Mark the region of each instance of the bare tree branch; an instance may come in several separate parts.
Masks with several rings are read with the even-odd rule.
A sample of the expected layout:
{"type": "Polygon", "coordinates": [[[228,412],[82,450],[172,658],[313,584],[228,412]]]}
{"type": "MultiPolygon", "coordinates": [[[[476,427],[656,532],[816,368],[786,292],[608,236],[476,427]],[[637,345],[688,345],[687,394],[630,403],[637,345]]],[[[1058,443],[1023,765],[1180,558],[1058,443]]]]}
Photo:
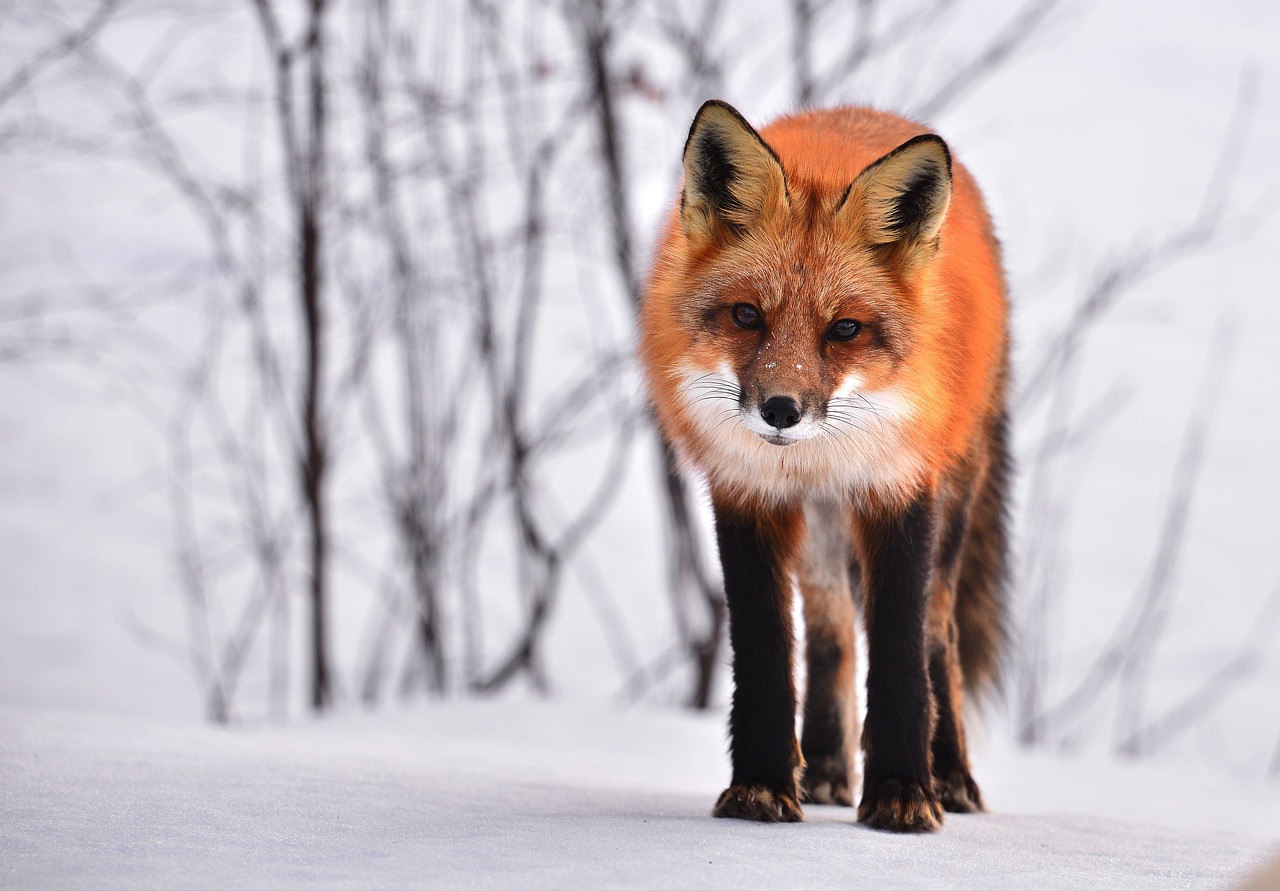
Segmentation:
{"type": "Polygon", "coordinates": [[[1113,679],[1121,682],[1122,715],[1139,715],[1150,656],[1167,622],[1171,592],[1195,488],[1199,478],[1204,443],[1211,427],[1210,418],[1224,381],[1232,334],[1230,326],[1221,325],[1214,339],[1197,399],[1182,443],[1158,543],[1143,584],[1131,602],[1125,619],[1116,626],[1111,638],[1075,687],[1055,704],[1030,718],[1022,731],[1025,739],[1041,739],[1047,728],[1063,723],[1087,708],[1113,679]]]}
{"type": "Polygon", "coordinates": [[[967,61],[941,86],[915,108],[915,115],[924,120],[933,120],[965,94],[1003,67],[1016,52],[1025,46],[1032,36],[1038,33],[1060,0],[1029,0],[1007,25],[992,40],[981,52],[967,61]]]}
{"type": "Polygon", "coordinates": [[[1260,609],[1257,617],[1249,626],[1249,633],[1235,655],[1205,679],[1201,686],[1185,696],[1159,716],[1148,721],[1120,740],[1117,748],[1124,754],[1136,756],[1153,754],[1204,719],[1228,700],[1229,693],[1242,681],[1256,674],[1262,665],[1264,650],[1280,622],[1280,584],[1276,584],[1260,609]]]}
{"type": "Polygon", "coordinates": [[[81,26],[63,33],[51,44],[37,52],[14,72],[0,87],[0,108],[20,92],[28,87],[40,73],[78,51],[82,47],[92,41],[114,17],[120,5],[120,0],[102,0],[81,26]]]}

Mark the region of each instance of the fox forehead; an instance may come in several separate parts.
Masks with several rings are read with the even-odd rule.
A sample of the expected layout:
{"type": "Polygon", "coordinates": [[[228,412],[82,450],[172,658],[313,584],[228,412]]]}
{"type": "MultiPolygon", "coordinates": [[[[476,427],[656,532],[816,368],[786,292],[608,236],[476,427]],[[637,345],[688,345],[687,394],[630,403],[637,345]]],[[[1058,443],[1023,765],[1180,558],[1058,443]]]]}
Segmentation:
{"type": "MultiPolygon", "coordinates": [[[[764,359],[777,362],[779,347],[799,361],[819,363],[825,334],[833,323],[843,318],[858,321],[866,330],[862,343],[873,343],[881,360],[895,365],[910,351],[912,301],[868,251],[861,251],[809,232],[808,238],[786,237],[784,232],[745,236],[741,243],[719,250],[715,258],[703,257],[696,278],[691,269],[683,307],[684,329],[691,337],[690,345],[710,349],[707,359],[722,357],[717,345],[724,344],[724,312],[737,303],[749,303],[761,311],[767,333],[763,342],[771,349],[740,358],[746,362],[764,359]]],[[[877,360],[864,352],[860,362],[877,360]]]]}
{"type": "Polygon", "coordinates": [[[715,256],[700,258],[701,280],[693,295],[695,307],[705,311],[727,302],[749,302],[773,318],[792,312],[832,321],[855,310],[881,317],[891,317],[900,311],[900,299],[895,293],[895,284],[869,249],[839,238],[837,233],[813,225],[800,232],[795,226],[764,227],[715,252],[715,256]]]}

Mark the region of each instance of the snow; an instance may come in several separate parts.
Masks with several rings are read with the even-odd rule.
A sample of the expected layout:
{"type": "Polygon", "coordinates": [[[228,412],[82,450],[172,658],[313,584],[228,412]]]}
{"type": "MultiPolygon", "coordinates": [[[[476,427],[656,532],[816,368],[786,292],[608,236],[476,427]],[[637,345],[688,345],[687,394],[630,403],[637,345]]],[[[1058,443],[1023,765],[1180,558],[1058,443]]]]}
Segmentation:
{"type": "Polygon", "coordinates": [[[5,816],[0,832],[0,883],[7,887],[467,887],[845,888],[932,887],[1224,887],[1237,882],[1268,856],[1267,833],[1280,828],[1280,797],[1271,789],[1250,791],[1243,782],[1168,784],[1168,774],[999,751],[978,760],[993,814],[950,816],[941,834],[899,837],[856,826],[851,809],[809,806],[805,824],[767,825],[712,819],[708,810],[726,775],[721,719],[659,710],[615,711],[601,705],[488,701],[425,705],[376,715],[352,714],[290,726],[223,731],[201,726],[64,712],[0,711],[0,760],[5,816]],[[1201,815],[1208,790],[1225,805],[1201,815]]]}

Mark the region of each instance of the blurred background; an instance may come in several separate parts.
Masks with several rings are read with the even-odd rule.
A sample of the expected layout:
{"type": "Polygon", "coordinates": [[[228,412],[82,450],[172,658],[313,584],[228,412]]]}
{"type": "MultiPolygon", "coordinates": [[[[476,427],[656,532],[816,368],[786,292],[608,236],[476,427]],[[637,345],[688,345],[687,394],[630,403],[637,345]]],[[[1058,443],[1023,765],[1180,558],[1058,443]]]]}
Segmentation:
{"type": "Polygon", "coordinates": [[[680,152],[691,116],[706,98],[726,98],[758,125],[796,108],[860,102],[901,112],[934,126],[983,186],[1006,252],[1016,343],[1015,633],[1002,695],[989,705],[989,731],[1034,746],[1202,761],[1255,776],[1280,775],[1280,351],[1280,291],[1274,271],[1280,148],[1280,6],[1260,0],[1105,3],[1100,0],[758,0],[465,0],[338,2],[12,1],[0,16],[0,703],[24,707],[251,723],[457,697],[542,696],[672,708],[724,709],[730,690],[720,581],[704,494],[654,437],[631,355],[633,324],[657,233],[678,189],[680,152]]]}

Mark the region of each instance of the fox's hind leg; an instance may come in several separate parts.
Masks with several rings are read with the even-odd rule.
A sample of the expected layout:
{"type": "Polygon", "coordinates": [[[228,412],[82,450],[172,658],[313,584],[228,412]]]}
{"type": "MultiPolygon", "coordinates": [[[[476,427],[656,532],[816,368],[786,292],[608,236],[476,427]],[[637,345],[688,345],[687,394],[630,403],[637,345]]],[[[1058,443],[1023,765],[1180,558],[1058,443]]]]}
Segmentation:
{"type": "Polygon", "coordinates": [[[935,582],[930,612],[928,670],[936,711],[936,719],[931,746],[933,780],[936,793],[946,811],[963,813],[983,810],[982,797],[970,771],[963,717],[964,703],[963,680],[959,658],[958,637],[954,615],[954,589],[938,578],[935,582]]]}
{"type": "Polygon", "coordinates": [[[965,681],[962,669],[956,607],[957,585],[965,550],[970,544],[974,488],[981,484],[983,475],[969,471],[943,490],[941,535],[933,580],[928,620],[928,672],[934,700],[936,718],[931,745],[932,768],[935,791],[946,811],[965,813],[983,810],[982,797],[970,771],[964,724],[964,697],[965,681]]]}
{"type": "Polygon", "coordinates": [[[815,500],[805,505],[808,536],[798,562],[797,580],[802,593],[806,631],[807,680],[801,745],[805,766],[801,790],[807,802],[851,806],[861,783],[857,757],[862,728],[856,691],[856,612],[850,584],[852,553],[846,514],[840,503],[815,500]]]}

